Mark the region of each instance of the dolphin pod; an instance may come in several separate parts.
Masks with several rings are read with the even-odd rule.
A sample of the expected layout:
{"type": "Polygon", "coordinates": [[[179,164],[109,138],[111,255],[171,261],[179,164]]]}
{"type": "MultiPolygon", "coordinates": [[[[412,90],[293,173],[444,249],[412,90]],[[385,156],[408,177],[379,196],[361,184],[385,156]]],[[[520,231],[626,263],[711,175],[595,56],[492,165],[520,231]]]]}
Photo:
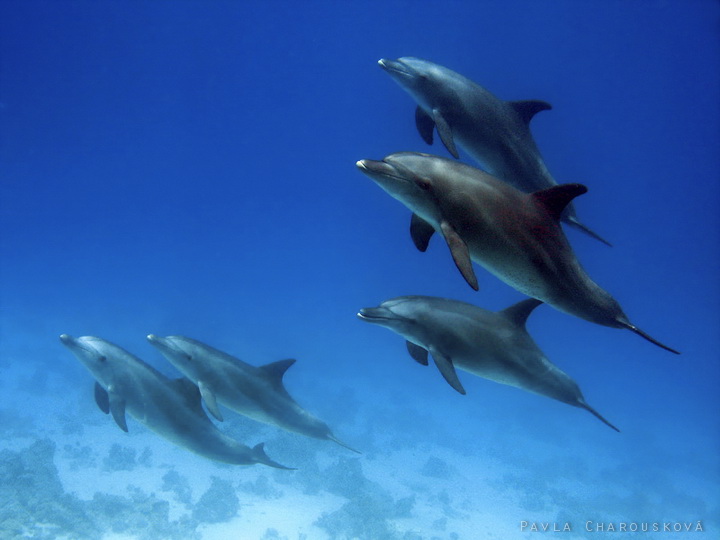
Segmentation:
{"type": "Polygon", "coordinates": [[[197,387],[186,378],[170,379],[141,360],[118,346],[100,338],[89,336],[75,338],[63,333],[59,338],[95,378],[95,399],[100,409],[106,414],[110,413],[117,424],[123,431],[127,432],[126,412],[136,420],[157,434],[181,447],[211,460],[232,464],[247,465],[258,463],[281,469],[293,470],[270,459],[264,452],[264,442],[250,448],[223,434],[206,415],[200,404],[200,395],[197,387]]]}
{"type": "Polygon", "coordinates": [[[421,153],[403,152],[387,156],[382,161],[362,160],[356,163],[359,169],[412,211],[411,234],[415,245],[424,252],[435,230],[445,239],[457,268],[471,287],[479,290],[471,259],[520,292],[549,304],[559,310],[604,326],[628,329],[660,347],[677,354],[675,350],[659,342],[631,323],[616,300],[589,277],[578,261],[559,224],[562,211],[573,198],[587,190],[584,186],[577,184],[560,185],[530,194],[525,193],[476,168],[453,160],[421,153]]]}
{"type": "MultiPolygon", "coordinates": [[[[416,110],[416,126],[425,143],[432,144],[434,128],[445,147],[455,158],[459,157],[455,141],[463,148],[491,174],[528,194],[558,185],[547,169],[529,128],[529,123],[537,112],[550,109],[551,105],[543,101],[532,100],[507,102],[499,99],[481,86],[446,67],[414,57],[404,57],[396,60],[382,59],[377,63],[418,103],[416,110]]],[[[609,246],[607,241],[581,223],[578,219],[572,201],[564,209],[561,215],[563,221],[609,246]]]]}
{"type": "Polygon", "coordinates": [[[87,336],[75,338],[63,333],[60,338],[95,378],[95,400],[101,410],[112,417],[123,431],[128,432],[126,413],[162,437],[201,456],[220,462],[246,465],[260,463],[277,468],[292,470],[271,460],[264,452],[264,442],[250,448],[224,435],[208,417],[201,405],[202,400],[213,417],[223,422],[217,401],[250,418],[310,437],[332,441],[356,453],[361,453],[336,438],[328,426],[305,410],[290,396],[283,384],[282,377],[295,360],[283,360],[258,367],[253,366],[193,339],[179,336],[160,337],[151,334],[146,337],[184,376],[178,379],[170,379],[140,359],[116,345],[97,337],[87,336]]]}
{"type": "Polygon", "coordinates": [[[614,430],[618,429],[587,404],[576,382],[548,360],[528,333],[525,326],[528,316],[541,302],[534,299],[527,299],[496,313],[460,301],[426,296],[406,296],[385,301],[377,308],[362,308],[358,314],[360,320],[386,327],[404,337],[410,354],[419,364],[428,365],[428,352],[446,381],[459,393],[466,393],[455,371],[455,367],[484,378],[551,398],[587,410],[614,430]]]}
{"type": "Polygon", "coordinates": [[[224,421],[217,402],[238,413],[262,422],[310,437],[332,441],[354,452],[359,452],[337,439],[328,426],[301,407],[288,393],[283,383],[283,375],[296,361],[292,359],[279,361],[257,367],[191,338],[180,336],[161,337],[150,334],[146,339],[159,350],[164,357],[197,386],[208,410],[218,421],[224,421]]]}
{"type": "MultiPolygon", "coordinates": [[[[397,60],[380,60],[379,65],[417,101],[416,126],[425,143],[432,144],[435,129],[449,153],[459,158],[456,142],[485,167],[487,172],[453,160],[415,152],[394,153],[378,161],[363,159],[355,164],[366,175],[412,211],[410,234],[415,246],[424,253],[436,231],[444,238],[458,271],[473,289],[479,289],[473,261],[530,298],[496,313],[463,302],[426,296],[402,296],[359,311],[360,320],[389,328],[405,338],[408,351],[416,361],[427,366],[429,354],[446,381],[459,393],[466,394],[455,368],[587,410],[612,429],[620,431],[587,403],[577,383],[545,357],[524,326],[529,315],[542,301],[559,310],[600,325],[628,329],[661,348],[679,354],[632,324],[616,300],[585,273],[562,230],[562,221],[609,245],[607,241],[578,221],[572,199],[588,191],[582,184],[557,184],[548,171],[528,126],[535,113],[551,108],[545,101],[504,102],[467,78],[434,63],[406,56],[397,60]]],[[[101,410],[111,415],[119,427],[128,432],[126,413],[165,439],[206,458],[232,464],[262,464],[281,469],[291,469],[268,458],[261,443],[251,448],[223,434],[206,414],[202,402],[214,418],[223,421],[220,405],[259,421],[314,438],[332,441],[350,450],[358,452],[336,438],[328,426],[301,407],[284,388],[283,375],[295,360],[283,360],[256,367],[193,339],[180,336],[147,336],[148,341],[185,376],[173,381],[122,348],[97,337],[74,338],[63,333],[59,338],[95,377],[95,400],[101,410]]]]}

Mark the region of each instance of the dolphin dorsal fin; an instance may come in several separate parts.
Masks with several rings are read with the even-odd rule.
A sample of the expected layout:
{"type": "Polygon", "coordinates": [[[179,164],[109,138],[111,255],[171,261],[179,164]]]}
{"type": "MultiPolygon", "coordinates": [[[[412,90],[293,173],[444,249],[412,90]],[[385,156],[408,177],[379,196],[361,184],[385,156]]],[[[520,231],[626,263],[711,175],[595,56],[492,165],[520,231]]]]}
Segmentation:
{"type": "Polygon", "coordinates": [[[543,302],[534,298],[530,298],[517,303],[505,309],[498,312],[500,314],[520,328],[525,328],[526,321],[533,310],[543,302]]]}
{"type": "Polygon", "coordinates": [[[547,102],[538,100],[524,100],[522,101],[511,101],[507,103],[514,109],[524,122],[527,125],[537,113],[545,110],[549,110],[553,107],[547,102]]]}
{"type": "Polygon", "coordinates": [[[581,184],[562,184],[543,190],[535,192],[531,195],[540,205],[544,207],[551,217],[559,221],[562,214],[566,206],[576,197],[587,192],[587,187],[581,184]]]}
{"type": "Polygon", "coordinates": [[[283,387],[282,383],[284,374],[296,361],[295,359],[285,359],[260,366],[260,368],[273,382],[275,384],[283,387]]]}

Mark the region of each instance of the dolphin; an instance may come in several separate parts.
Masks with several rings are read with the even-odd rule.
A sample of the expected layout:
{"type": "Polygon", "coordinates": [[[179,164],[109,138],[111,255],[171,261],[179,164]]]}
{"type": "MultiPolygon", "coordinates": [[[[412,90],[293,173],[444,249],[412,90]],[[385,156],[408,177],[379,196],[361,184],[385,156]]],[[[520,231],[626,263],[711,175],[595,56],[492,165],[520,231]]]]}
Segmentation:
{"type": "Polygon", "coordinates": [[[496,313],[459,301],[427,296],[404,296],[385,301],[378,307],[361,309],[357,315],[361,320],[386,327],[404,337],[410,354],[419,364],[428,365],[428,351],[442,375],[453,388],[462,394],[466,393],[455,371],[456,367],[473,374],[499,383],[512,386],[585,409],[614,430],[620,431],[588,404],[576,382],[546,358],[526,329],[526,319],[541,302],[535,299],[527,299],[496,313]]]}
{"type": "MultiPolygon", "coordinates": [[[[455,158],[459,157],[455,142],[461,146],[491,174],[527,193],[543,190],[558,185],[547,169],[529,128],[529,121],[540,111],[552,109],[548,102],[534,100],[522,101],[502,101],[480,85],[445,67],[428,61],[412,57],[404,57],[397,60],[381,59],[378,63],[397,83],[413,97],[418,104],[416,111],[416,126],[422,138],[430,145],[433,141],[433,129],[437,130],[441,140],[447,149],[455,158]]],[[[609,246],[607,241],[578,221],[573,204],[569,203],[562,213],[561,220],[609,246]]]]}
{"type": "Polygon", "coordinates": [[[616,300],[589,277],[578,261],[559,224],[562,211],[573,198],[586,192],[587,188],[579,184],[567,184],[528,194],[476,168],[450,159],[413,152],[402,152],[389,155],[381,161],[363,160],[356,162],[358,168],[392,196],[400,201],[412,211],[411,236],[417,248],[425,252],[433,232],[438,231],[447,242],[456,265],[472,289],[478,290],[478,283],[471,262],[473,260],[517,290],[565,312],[604,326],[628,329],[660,347],[677,354],[675,350],[657,341],[631,323],[616,300]]]}
{"type": "Polygon", "coordinates": [[[280,469],[293,470],[270,459],[266,454],[262,443],[250,448],[223,434],[207,416],[202,408],[197,387],[186,378],[170,379],[127,351],[101,338],[89,336],[75,338],[63,333],[59,338],[73,353],[95,378],[95,401],[105,414],[111,413],[114,420],[123,431],[127,432],[126,413],[162,437],[184,448],[209,459],[230,464],[247,465],[259,463],[280,469]]]}
{"type": "Polygon", "coordinates": [[[361,453],[337,439],[328,426],[305,410],[290,395],[283,385],[283,377],[288,368],[295,363],[294,359],[282,360],[258,367],[246,363],[232,356],[191,338],[180,336],[161,337],[151,334],[146,338],[154,346],[182,373],[197,385],[208,409],[215,418],[222,421],[223,417],[219,408],[218,402],[238,413],[262,422],[310,437],[331,441],[357,453],[361,453]]]}

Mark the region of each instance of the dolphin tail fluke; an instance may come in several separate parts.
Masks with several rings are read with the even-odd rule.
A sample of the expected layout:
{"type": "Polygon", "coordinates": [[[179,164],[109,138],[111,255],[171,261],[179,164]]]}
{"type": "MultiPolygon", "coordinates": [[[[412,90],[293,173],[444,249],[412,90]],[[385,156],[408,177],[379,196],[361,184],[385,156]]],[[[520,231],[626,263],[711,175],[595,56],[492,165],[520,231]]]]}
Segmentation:
{"type": "Polygon", "coordinates": [[[268,457],[264,450],[264,443],[258,443],[252,450],[253,455],[257,463],[259,463],[275,468],[286,470],[298,470],[295,468],[287,467],[276,462],[268,457]]]}
{"type": "Polygon", "coordinates": [[[639,335],[640,336],[659,347],[675,354],[680,354],[680,352],[670,347],[665,345],[653,338],[643,331],[634,325],[628,322],[620,321],[620,324],[624,327],[639,335]]]}
{"type": "Polygon", "coordinates": [[[617,432],[621,431],[615,426],[608,421],[593,408],[583,401],[582,400],[579,404],[580,407],[585,409],[591,413],[608,426],[617,432]]]}
{"type": "Polygon", "coordinates": [[[327,437],[328,440],[332,441],[345,448],[358,454],[362,454],[363,453],[351,447],[338,439],[333,435],[329,434],[327,437]]]}
{"type": "Polygon", "coordinates": [[[605,244],[610,247],[612,247],[612,244],[596,233],[580,222],[576,217],[572,216],[567,216],[562,219],[564,220],[567,224],[583,232],[593,238],[605,244]]]}

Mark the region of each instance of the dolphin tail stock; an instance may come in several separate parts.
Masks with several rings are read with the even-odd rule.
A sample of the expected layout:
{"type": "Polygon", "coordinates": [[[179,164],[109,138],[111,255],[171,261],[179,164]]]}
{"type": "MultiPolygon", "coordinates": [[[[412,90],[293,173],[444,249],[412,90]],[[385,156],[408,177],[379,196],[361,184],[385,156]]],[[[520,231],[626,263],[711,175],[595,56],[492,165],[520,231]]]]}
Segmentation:
{"type": "Polygon", "coordinates": [[[648,341],[654,344],[659,347],[675,354],[681,354],[680,352],[668,346],[667,346],[653,338],[643,331],[634,325],[626,321],[619,321],[620,326],[628,329],[642,337],[648,341]]]}
{"type": "Polygon", "coordinates": [[[326,438],[331,441],[349,450],[358,454],[362,455],[362,452],[359,451],[351,447],[338,439],[333,435],[332,434],[328,434],[326,438]]]}
{"type": "Polygon", "coordinates": [[[610,247],[612,247],[612,244],[596,233],[583,224],[574,216],[563,216],[563,221],[569,225],[583,232],[593,238],[601,242],[610,247]]]}
{"type": "Polygon", "coordinates": [[[590,412],[605,424],[617,432],[621,431],[615,426],[608,421],[600,414],[593,408],[587,404],[584,400],[578,401],[578,406],[590,412]]]}
{"type": "Polygon", "coordinates": [[[269,458],[265,452],[264,447],[264,443],[260,443],[252,448],[252,453],[257,463],[259,463],[275,468],[286,470],[297,470],[297,468],[288,467],[281,464],[269,458]]]}

